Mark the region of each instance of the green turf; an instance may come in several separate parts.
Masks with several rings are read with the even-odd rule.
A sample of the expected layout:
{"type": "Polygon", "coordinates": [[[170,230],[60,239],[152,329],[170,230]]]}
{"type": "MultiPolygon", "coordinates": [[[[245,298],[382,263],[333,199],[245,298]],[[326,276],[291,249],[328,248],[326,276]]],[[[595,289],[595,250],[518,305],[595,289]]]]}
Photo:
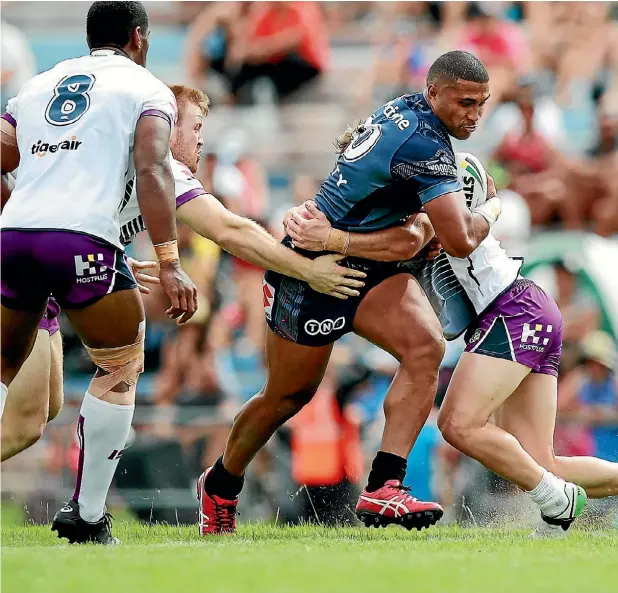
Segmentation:
{"type": "Polygon", "coordinates": [[[610,593],[618,591],[618,533],[607,531],[574,531],[564,540],[532,541],[527,538],[528,531],[465,529],[447,526],[416,533],[392,527],[386,530],[370,530],[363,528],[332,529],[308,526],[285,528],[263,525],[242,526],[236,536],[200,539],[193,528],[162,526],[153,527],[116,522],[115,533],[124,543],[116,548],[59,544],[47,527],[4,527],[2,534],[2,591],[20,593],[175,593],[195,590],[206,593],[381,593],[393,590],[426,593],[610,593]]]}

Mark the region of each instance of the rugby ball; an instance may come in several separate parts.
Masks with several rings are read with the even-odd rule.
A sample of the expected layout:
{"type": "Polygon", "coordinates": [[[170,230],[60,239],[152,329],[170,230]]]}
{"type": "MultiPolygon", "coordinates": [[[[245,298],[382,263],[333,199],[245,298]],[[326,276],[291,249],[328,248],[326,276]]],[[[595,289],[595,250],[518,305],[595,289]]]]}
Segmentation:
{"type": "Polygon", "coordinates": [[[469,153],[460,152],[455,154],[457,169],[457,176],[462,186],[465,197],[465,205],[469,210],[473,210],[480,205],[486,202],[487,194],[487,174],[482,164],[478,158],[469,153]]]}

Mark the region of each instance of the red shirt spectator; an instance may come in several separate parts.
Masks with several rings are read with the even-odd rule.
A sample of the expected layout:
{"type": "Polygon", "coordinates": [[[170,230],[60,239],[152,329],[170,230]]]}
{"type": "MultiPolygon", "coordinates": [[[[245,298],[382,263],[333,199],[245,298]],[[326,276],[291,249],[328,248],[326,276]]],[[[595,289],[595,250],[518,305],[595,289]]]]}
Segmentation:
{"type": "Polygon", "coordinates": [[[273,47],[279,45],[276,41],[297,38],[298,42],[293,49],[269,56],[267,61],[275,64],[282,61],[288,53],[294,53],[319,71],[326,69],[329,56],[329,47],[326,24],[320,7],[317,2],[264,2],[253,15],[248,27],[251,42],[258,40],[261,45],[264,41],[273,43],[273,47]]]}

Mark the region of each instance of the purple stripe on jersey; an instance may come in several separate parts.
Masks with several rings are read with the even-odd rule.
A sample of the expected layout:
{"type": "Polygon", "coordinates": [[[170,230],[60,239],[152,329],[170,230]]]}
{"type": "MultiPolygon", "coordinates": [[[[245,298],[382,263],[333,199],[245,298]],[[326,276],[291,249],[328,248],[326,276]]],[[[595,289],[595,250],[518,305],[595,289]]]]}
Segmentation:
{"type": "Polygon", "coordinates": [[[140,118],[146,116],[153,116],[160,117],[164,119],[171,125],[172,125],[172,121],[169,115],[163,111],[155,109],[148,109],[141,113],[140,118]]]}
{"type": "Polygon", "coordinates": [[[17,124],[16,120],[14,118],[10,113],[6,112],[2,114],[1,118],[5,120],[11,124],[12,126],[16,128],[17,124]]]}
{"type": "Polygon", "coordinates": [[[207,193],[204,189],[200,187],[201,188],[194,188],[182,194],[176,198],[176,208],[177,208],[199,196],[204,195],[207,193]]]}
{"type": "Polygon", "coordinates": [[[85,444],[84,431],[84,418],[80,413],[77,426],[77,432],[80,448],[78,467],[75,490],[73,495],[73,499],[75,502],[79,502],[79,497],[81,489],[83,473],[85,444]]]}

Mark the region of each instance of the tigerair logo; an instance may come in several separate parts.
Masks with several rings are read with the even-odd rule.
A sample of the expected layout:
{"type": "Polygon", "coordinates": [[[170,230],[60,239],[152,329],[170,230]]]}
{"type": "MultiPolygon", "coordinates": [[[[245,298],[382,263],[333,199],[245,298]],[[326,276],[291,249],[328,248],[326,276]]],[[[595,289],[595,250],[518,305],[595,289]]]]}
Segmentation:
{"type": "Polygon", "coordinates": [[[75,151],[84,143],[77,140],[76,136],[72,136],[70,140],[65,140],[56,144],[50,144],[39,139],[37,143],[32,145],[31,153],[41,158],[45,157],[49,153],[54,153],[62,151],[75,151]]]}
{"type": "Polygon", "coordinates": [[[87,254],[85,261],[82,255],[75,255],[74,257],[77,279],[77,283],[88,283],[98,281],[105,281],[108,277],[107,270],[108,270],[107,266],[101,263],[104,259],[104,255],[101,253],[97,254],[87,254]]]}

